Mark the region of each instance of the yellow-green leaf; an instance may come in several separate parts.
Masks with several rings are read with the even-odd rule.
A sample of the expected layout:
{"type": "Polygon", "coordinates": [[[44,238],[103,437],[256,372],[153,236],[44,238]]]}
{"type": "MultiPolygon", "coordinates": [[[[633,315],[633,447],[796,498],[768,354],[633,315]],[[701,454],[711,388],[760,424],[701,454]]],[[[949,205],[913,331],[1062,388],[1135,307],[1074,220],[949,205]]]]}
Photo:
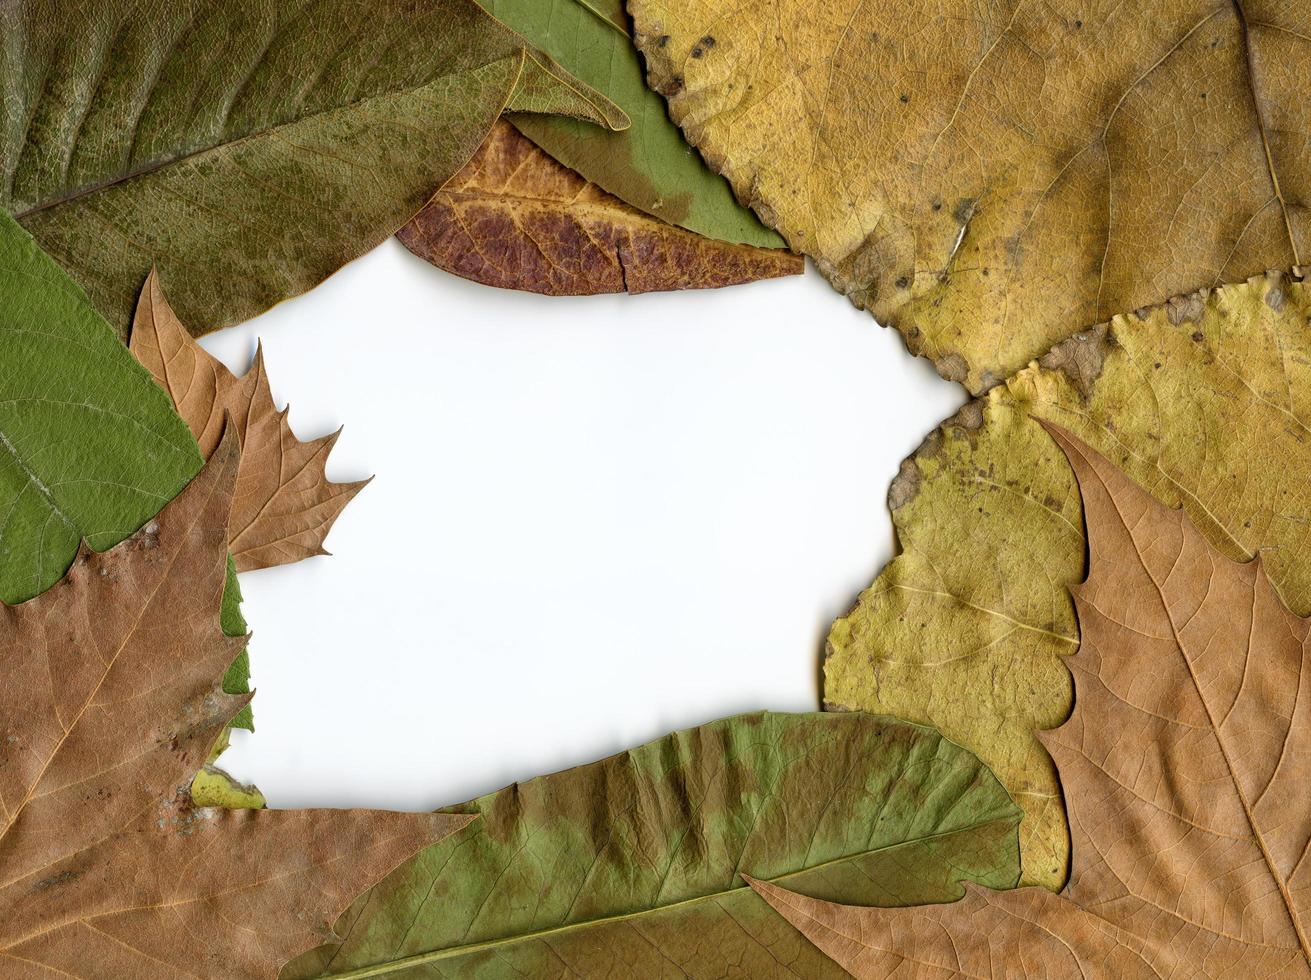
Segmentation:
{"type": "Polygon", "coordinates": [[[1267,572],[1294,613],[1311,613],[1311,357],[1311,293],[1302,282],[1274,275],[1175,299],[1164,305],[1117,318],[1061,343],[1037,363],[969,405],[935,432],[904,465],[888,496],[902,551],[831,631],[825,669],[826,704],[882,712],[933,725],[978,755],[1000,778],[1027,814],[1021,829],[1025,881],[1059,888],[1066,874],[1067,836],[1054,770],[1033,732],[1059,726],[1071,708],[1071,683],[1061,656],[1076,651],[1077,631],[1068,589],[1082,577],[1086,547],[1073,471],[1035,417],[1055,421],[1103,453],[1160,500],[1183,507],[1212,545],[1229,558],[1246,559],[1262,551],[1267,572]]]}
{"type": "Polygon", "coordinates": [[[1166,297],[1307,261],[1311,254],[1311,103],[1311,5],[1273,0],[1173,0],[1167,3],[966,3],[949,0],[841,0],[821,5],[805,0],[726,4],[713,0],[630,0],[637,44],[648,60],[649,82],[668,97],[672,117],[738,194],[859,306],[903,333],[911,349],[932,359],[941,373],[979,392],[1004,379],[1077,329],[1166,297]]]}

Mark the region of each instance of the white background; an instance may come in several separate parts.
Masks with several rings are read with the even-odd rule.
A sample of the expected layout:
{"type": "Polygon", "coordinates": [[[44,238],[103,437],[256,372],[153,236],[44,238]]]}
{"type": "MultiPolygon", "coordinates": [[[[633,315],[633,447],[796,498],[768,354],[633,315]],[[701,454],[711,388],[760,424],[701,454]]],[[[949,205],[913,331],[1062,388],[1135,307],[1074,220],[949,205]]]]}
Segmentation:
{"type": "Polygon", "coordinates": [[[238,733],[223,762],[236,777],[257,783],[273,806],[363,805],[422,810],[462,801],[514,781],[592,760],[679,728],[754,709],[813,710],[818,705],[819,658],[827,628],[892,555],[893,539],[884,496],[900,461],[964,396],[815,274],[715,291],[555,299],[487,288],[449,276],[417,260],[393,239],[316,289],[243,326],[207,338],[204,346],[242,374],[262,336],[274,395],[303,439],[346,426],[327,472],[337,480],[377,477],[344,512],[326,544],[333,555],[242,576],[251,643],[257,733],[238,733]]]}

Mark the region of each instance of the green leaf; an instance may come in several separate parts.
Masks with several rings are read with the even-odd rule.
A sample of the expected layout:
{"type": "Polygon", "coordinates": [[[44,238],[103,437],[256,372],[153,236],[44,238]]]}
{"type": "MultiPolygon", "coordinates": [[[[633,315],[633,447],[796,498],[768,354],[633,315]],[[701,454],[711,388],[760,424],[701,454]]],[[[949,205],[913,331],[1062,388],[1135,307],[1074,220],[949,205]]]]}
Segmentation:
{"type": "Polygon", "coordinates": [[[521,131],[560,162],[622,200],[661,219],[707,236],[730,242],[780,248],[785,242],[736,201],[727,180],[710,170],[669,119],[663,99],[647,87],[638,54],[627,33],[627,18],[615,0],[482,0],[486,9],[560,62],[567,70],[606,94],[630,116],[633,126],[622,132],[598,132],[594,127],[562,118],[512,116],[512,120],[521,131]]]}
{"type": "Polygon", "coordinates": [[[454,810],[483,816],[469,830],[423,852],[359,899],[336,926],[345,941],[307,954],[284,969],[283,976],[528,977],[775,976],[781,971],[809,978],[844,976],[747,887],[739,874],[781,882],[802,893],[867,904],[898,905],[950,900],[962,894],[961,880],[1011,887],[1018,877],[1017,807],[976,758],[929,729],[866,714],[760,714],[731,718],[677,733],[605,760],[509,787],[454,810]]]}
{"type": "MultiPolygon", "coordinates": [[[[83,538],[98,552],[114,546],[147,522],[187,484],[203,463],[197,445],[165,393],[124,347],[78,286],[6,215],[0,212],[0,601],[14,605],[41,593],[62,577],[83,538]]],[[[246,633],[234,571],[230,564],[221,625],[229,637],[246,633]]],[[[224,685],[230,694],[248,691],[248,664],[244,651],[226,674],[224,685]]],[[[248,707],[232,724],[250,728],[248,707]]]]}
{"type": "Polygon", "coordinates": [[[594,123],[623,124],[627,118],[605,98],[527,54],[524,41],[467,0],[192,0],[188,2],[33,0],[0,6],[0,74],[6,88],[0,106],[0,206],[8,209],[79,282],[124,337],[138,293],[153,264],[180,317],[200,333],[244,320],[312,286],[401,227],[439,186],[468,160],[524,80],[532,89],[528,107],[575,113],[594,123]]]}

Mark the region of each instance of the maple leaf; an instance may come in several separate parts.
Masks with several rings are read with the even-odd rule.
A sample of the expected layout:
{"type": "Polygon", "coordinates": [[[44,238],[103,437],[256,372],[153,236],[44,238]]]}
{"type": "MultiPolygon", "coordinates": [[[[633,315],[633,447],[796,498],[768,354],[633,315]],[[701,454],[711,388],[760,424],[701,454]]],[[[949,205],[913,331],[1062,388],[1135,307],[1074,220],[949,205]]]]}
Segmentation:
{"type": "Polygon", "coordinates": [[[0,606],[0,646],[7,671],[0,698],[0,968],[5,977],[68,975],[78,977],[272,976],[284,960],[331,937],[331,924],[355,896],[420,848],[466,826],[469,817],[356,810],[233,811],[192,806],[186,787],[231,717],[250,697],[224,694],[219,679],[246,639],[224,636],[218,620],[227,567],[227,520],[239,468],[238,436],[230,426],[203,470],[160,514],[123,543],[99,555],[83,546],[65,578],[37,598],[16,606],[0,606]]]}
{"type": "Polygon", "coordinates": [[[553,159],[508,122],[498,121],[474,158],[397,235],[409,250],[444,270],[489,285],[556,295],[578,295],[717,287],[803,272],[804,259],[786,250],[726,243],[674,226],[624,203],[553,159]]]}
{"type": "Polygon", "coordinates": [[[1086,574],[1084,526],[1074,472],[1037,417],[1060,424],[1109,458],[1162,502],[1184,508],[1213,547],[1240,562],[1265,552],[1264,570],[1294,613],[1311,614],[1311,551],[1306,546],[1306,515],[1311,509],[1311,454],[1305,451],[1311,416],[1311,290],[1299,278],[1275,273],[1171,299],[1075,335],[935,429],[903,465],[888,494],[899,552],[830,632],[824,664],[825,706],[887,714],[934,727],[984,760],[1026,812],[1021,827],[1024,882],[1058,890],[1068,877],[1068,835],[1054,767],[1033,732],[1058,726],[1070,715],[1073,692],[1065,658],[1080,641],[1069,589],[1086,574]]]}
{"type": "Polygon", "coordinates": [[[251,369],[240,380],[195,341],[167,302],[156,272],[152,269],[138,301],[129,349],[168,393],[199,444],[202,454],[208,457],[221,440],[226,412],[232,415],[244,445],[230,525],[230,548],[238,571],[269,567],[325,553],[322,543],[346,504],[370,481],[332,483],[325,477],[326,460],[341,431],[309,442],[298,441],[287,422],[288,409],[275,410],[260,348],[251,369]]]}
{"type": "Polygon", "coordinates": [[[894,910],[825,903],[754,879],[751,886],[826,953],[860,979],[901,973],[950,976],[1311,976],[1311,812],[1306,803],[1311,770],[1310,621],[1290,613],[1267,578],[1260,560],[1238,563],[1214,550],[1184,512],[1163,506],[1099,454],[1063,430],[1047,425],[1076,472],[1083,499],[1090,553],[1089,578],[1073,590],[1082,636],[1080,651],[1069,662],[1076,683],[1075,711],[1063,726],[1040,736],[1057,764],[1071,821],[1071,878],[1060,895],[1035,887],[998,892],[967,884],[955,903],[894,910]]]}

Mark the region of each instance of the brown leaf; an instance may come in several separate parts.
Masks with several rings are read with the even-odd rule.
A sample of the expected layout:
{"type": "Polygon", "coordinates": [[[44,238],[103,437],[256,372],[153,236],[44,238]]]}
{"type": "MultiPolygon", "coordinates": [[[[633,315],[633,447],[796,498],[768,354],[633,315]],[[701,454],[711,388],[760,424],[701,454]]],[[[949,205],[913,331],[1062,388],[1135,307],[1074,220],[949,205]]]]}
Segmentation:
{"type": "Polygon", "coordinates": [[[231,412],[244,446],[231,519],[231,551],[238,571],[269,567],[325,553],[322,543],[346,504],[370,481],[331,483],[325,476],[326,460],[341,431],[307,442],[298,441],[287,422],[288,409],[275,410],[260,348],[250,371],[239,379],[195,341],[167,302],[156,272],[152,270],[139,298],[130,341],[131,351],[169,394],[208,458],[218,443],[223,430],[225,412],[231,412]]]}
{"type": "Polygon", "coordinates": [[[665,223],[620,201],[554,160],[504,120],[498,121],[477,154],[398,235],[407,248],[441,269],[484,284],[554,295],[583,295],[715,287],[802,273],[803,259],[787,251],[720,242],[665,223]]]}
{"type": "Polygon", "coordinates": [[[1001,892],[966,885],[964,898],[953,904],[892,910],[828,904],[755,880],[752,886],[817,945],[859,979],[905,974],[942,976],[1311,977],[1311,817],[1307,788],[1311,775],[1311,667],[1307,650],[1311,622],[1289,613],[1257,560],[1244,564],[1225,558],[1207,542],[1183,511],[1167,509],[1091,448],[1054,426],[1047,426],[1070,459],[1082,491],[1090,552],[1089,579],[1073,590],[1082,634],[1081,651],[1069,661],[1076,683],[1075,711],[1063,726],[1040,736],[1057,763],[1070,818],[1072,857],[1071,879],[1059,895],[1034,887],[1001,892]]]}
{"type": "Polygon", "coordinates": [[[0,695],[0,975],[89,977],[272,976],[283,961],[330,936],[330,925],[357,894],[420,848],[465,826],[467,817],[351,810],[233,811],[193,807],[185,789],[229,719],[249,698],[224,694],[219,679],[246,639],[223,636],[218,615],[226,576],[227,520],[240,465],[236,431],[230,426],[203,471],[153,521],[112,550],[97,555],[84,546],[66,577],[41,596],[17,606],[0,606],[0,652],[7,670],[0,695]]]}

